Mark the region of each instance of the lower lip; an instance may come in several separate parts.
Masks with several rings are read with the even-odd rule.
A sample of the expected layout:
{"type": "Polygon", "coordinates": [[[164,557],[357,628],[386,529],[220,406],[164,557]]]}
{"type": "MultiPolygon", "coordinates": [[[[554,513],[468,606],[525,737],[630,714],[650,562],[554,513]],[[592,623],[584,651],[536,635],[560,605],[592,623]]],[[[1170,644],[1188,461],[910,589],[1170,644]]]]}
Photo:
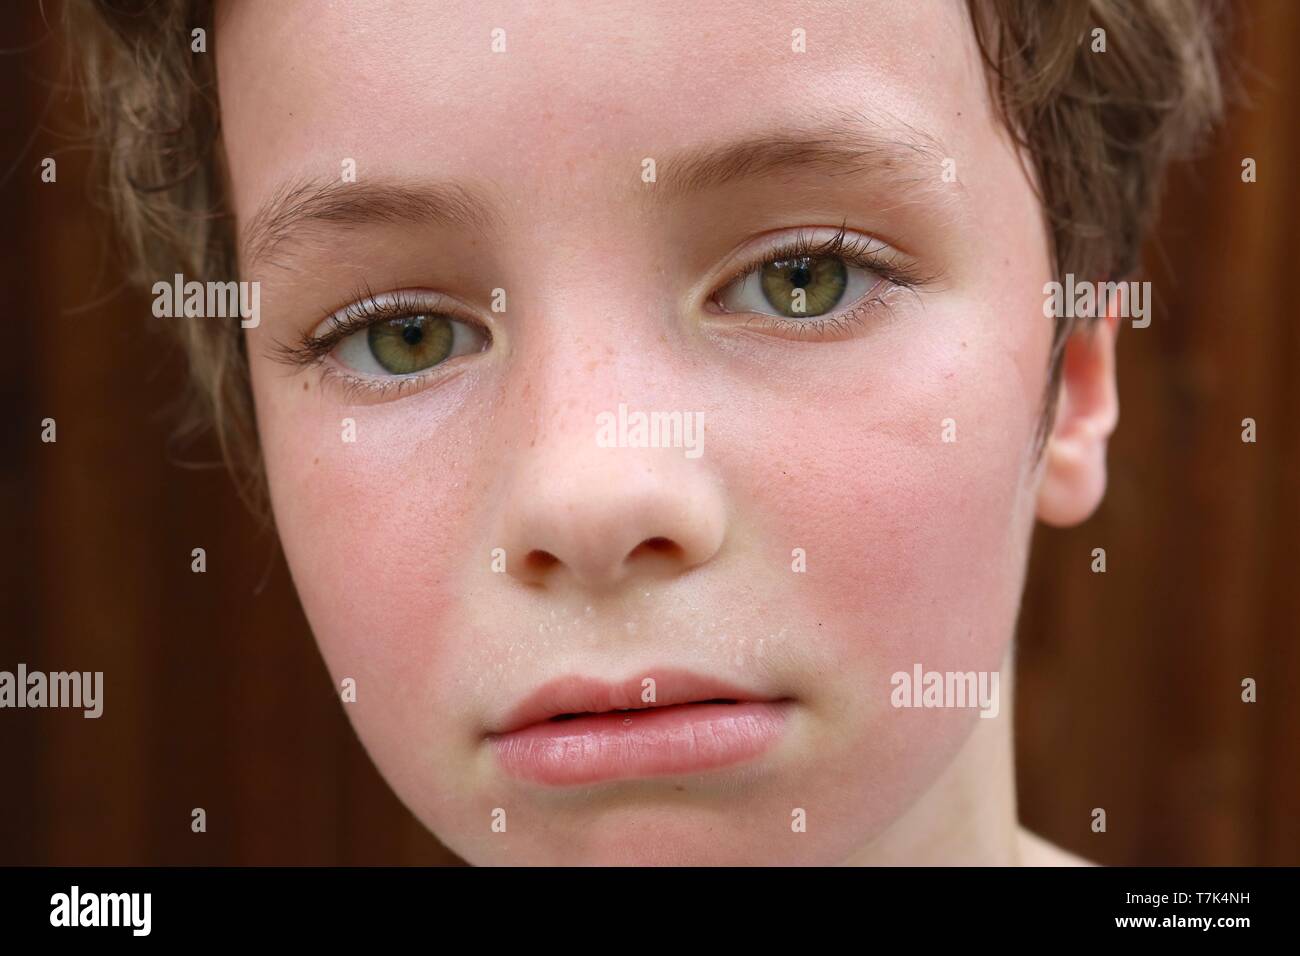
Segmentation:
{"type": "Polygon", "coordinates": [[[769,702],[703,703],[603,713],[560,721],[547,721],[490,738],[498,760],[507,773],[521,779],[552,786],[589,784],[609,780],[693,773],[742,763],[763,753],[781,737],[787,716],[788,701],[769,702]]]}

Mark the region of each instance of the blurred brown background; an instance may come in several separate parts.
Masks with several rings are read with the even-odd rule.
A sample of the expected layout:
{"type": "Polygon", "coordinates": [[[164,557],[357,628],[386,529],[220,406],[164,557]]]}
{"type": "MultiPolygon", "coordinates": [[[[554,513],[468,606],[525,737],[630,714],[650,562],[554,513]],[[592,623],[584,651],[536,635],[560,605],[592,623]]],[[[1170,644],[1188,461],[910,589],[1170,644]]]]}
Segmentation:
{"type": "MultiPolygon", "coordinates": [[[[181,390],[181,358],[168,344],[140,330],[150,299],[123,289],[110,226],[91,204],[77,98],[65,86],[60,37],[34,4],[8,6],[1,17],[0,298],[9,317],[0,358],[0,669],[103,670],[110,704],[99,721],[69,710],[0,710],[0,864],[359,864],[456,862],[390,793],[353,734],[305,622],[276,542],[245,513],[211,443],[173,448],[169,412],[181,390]],[[208,834],[190,834],[190,808],[207,808],[208,834]],[[207,548],[208,574],[190,573],[190,550],[207,548]],[[57,184],[40,182],[40,162],[57,158],[57,184]],[[57,419],[57,444],[38,440],[45,417],[57,419]]],[[[1146,255],[1157,304],[1153,324],[1120,334],[1121,422],[1110,453],[1111,485],[1103,509],[1078,530],[1038,531],[1019,633],[1017,744],[1023,821],[1059,844],[1106,864],[1300,864],[1300,385],[1300,342],[1291,286],[1300,271],[1300,184],[1297,180],[1300,2],[1257,0],[1238,4],[1232,54],[1246,97],[1200,162],[1176,169],[1158,235],[1146,255]],[[1089,831],[1093,807],[1107,809],[1108,833],[1089,831]],[[1258,443],[1241,443],[1241,419],[1258,421],[1258,443]],[[1258,183],[1241,183],[1242,158],[1258,161],[1258,183]],[[1258,703],[1239,700],[1244,677],[1258,680],[1258,703]],[[1107,574],[1089,570],[1095,546],[1107,549],[1107,574]]]]}

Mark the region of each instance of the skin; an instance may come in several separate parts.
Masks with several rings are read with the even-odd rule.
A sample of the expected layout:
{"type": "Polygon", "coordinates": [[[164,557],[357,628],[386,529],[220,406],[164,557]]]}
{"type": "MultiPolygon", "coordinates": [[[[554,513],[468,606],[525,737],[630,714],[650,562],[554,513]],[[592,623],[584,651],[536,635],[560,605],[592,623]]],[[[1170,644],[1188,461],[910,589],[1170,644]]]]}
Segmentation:
{"type": "Polygon", "coordinates": [[[283,182],[302,175],[339,179],[343,160],[355,159],[357,183],[465,180],[501,207],[489,229],[400,221],[306,227],[260,259],[244,244],[241,277],[262,282],[262,323],[244,332],[276,523],[304,608],[335,683],[355,678],[358,698],[344,707],[377,766],[407,807],[470,863],[993,864],[1079,862],[1018,826],[1014,791],[1010,651],[1034,519],[1065,526],[1087,518],[1105,491],[1105,443],[1116,422],[1113,317],[1070,340],[1055,425],[1041,457],[1033,444],[1048,376],[1051,322],[1043,317],[1043,283],[1053,278],[1043,217],[1022,162],[993,112],[964,6],[947,2],[763,3],[603,3],[597,16],[581,4],[409,3],[232,3],[218,6],[215,52],[233,208],[244,235],[283,182]],[[544,682],[569,673],[615,680],[675,665],[795,701],[783,739],[755,762],[701,773],[554,789],[504,776],[483,736],[494,720],[544,682]],[[889,241],[932,281],[887,297],[844,334],[821,340],[708,310],[709,295],[798,229],[833,233],[843,223],[851,234],[889,241]],[[276,347],[298,342],[365,285],[375,292],[429,288],[450,297],[492,333],[487,350],[454,358],[399,394],[349,389],[331,358],[308,368],[286,365],[276,347]],[[800,129],[830,113],[861,117],[879,138],[923,137],[908,165],[857,178],[808,169],[748,179],[674,201],[642,177],[644,158],[668,158],[769,129],[800,129]],[[1001,672],[1001,712],[891,707],[891,674],[925,670],[1001,672]],[[704,450],[599,447],[595,417],[618,408],[704,413],[704,450]],[[506,29],[506,53],[491,51],[492,28],[506,29]],[[794,28],[806,30],[807,53],[790,51],[794,28]],[[807,812],[807,832],[791,832],[793,809],[807,812]],[[494,809],[507,811],[507,833],[492,832],[494,809]],[[506,290],[506,312],[492,312],[493,289],[506,290]],[[805,550],[806,572],[792,571],[793,549],[805,550]],[[506,573],[491,568],[495,548],[506,553],[506,573]]]}

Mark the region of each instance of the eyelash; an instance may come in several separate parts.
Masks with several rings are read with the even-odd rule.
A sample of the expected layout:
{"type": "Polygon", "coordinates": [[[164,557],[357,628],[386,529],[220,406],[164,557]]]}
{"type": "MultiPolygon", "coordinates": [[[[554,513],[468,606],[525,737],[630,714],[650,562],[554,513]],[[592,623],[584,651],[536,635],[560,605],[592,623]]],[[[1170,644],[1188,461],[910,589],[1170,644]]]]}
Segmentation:
{"type": "MultiPolygon", "coordinates": [[[[330,323],[325,333],[304,336],[298,345],[277,345],[280,360],[297,367],[322,366],[322,384],[330,380],[342,387],[347,397],[379,401],[400,397],[421,386],[441,365],[425,372],[380,379],[351,375],[324,363],[341,341],[380,322],[422,314],[438,314],[473,326],[492,343],[491,331],[483,323],[442,306],[445,298],[435,293],[416,294],[404,289],[378,296],[366,285],[354,292],[351,304],[338,311],[325,313],[322,321],[330,323]]],[[[887,296],[898,289],[914,290],[929,281],[894,256],[883,254],[879,240],[847,235],[843,224],[834,236],[817,242],[800,230],[792,241],[768,251],[764,257],[732,275],[708,299],[715,306],[720,292],[775,262],[803,258],[836,258],[847,264],[867,269],[879,276],[879,281],[847,312],[801,320],[754,313],[746,325],[758,324],[802,337],[826,339],[849,334],[853,325],[862,325],[869,312],[890,306],[887,296]]]]}
{"type": "Polygon", "coordinates": [[[296,345],[279,345],[276,350],[283,362],[300,367],[322,366],[322,385],[331,381],[342,387],[346,398],[378,401],[400,397],[419,387],[441,368],[441,364],[421,372],[378,379],[350,374],[325,363],[326,359],[343,340],[380,322],[423,314],[440,315],[474,327],[492,343],[491,331],[482,323],[445,306],[446,298],[435,293],[413,293],[406,289],[378,295],[365,285],[354,291],[352,303],[341,310],[325,313],[322,320],[331,324],[319,335],[307,335],[296,345]]]}
{"type": "MultiPolygon", "coordinates": [[[[835,258],[847,264],[870,270],[880,278],[848,312],[801,320],[756,313],[745,324],[795,333],[799,337],[826,339],[847,335],[854,325],[861,326],[869,313],[878,308],[890,309],[889,295],[899,289],[914,290],[928,282],[927,278],[902,262],[897,255],[882,254],[883,245],[874,239],[847,235],[842,224],[836,234],[826,240],[814,241],[803,231],[798,232],[792,241],[768,251],[763,258],[734,274],[710,296],[710,303],[719,306],[718,297],[723,290],[776,262],[804,258],[835,258]]],[[[726,315],[744,314],[722,311],[726,315]]]]}

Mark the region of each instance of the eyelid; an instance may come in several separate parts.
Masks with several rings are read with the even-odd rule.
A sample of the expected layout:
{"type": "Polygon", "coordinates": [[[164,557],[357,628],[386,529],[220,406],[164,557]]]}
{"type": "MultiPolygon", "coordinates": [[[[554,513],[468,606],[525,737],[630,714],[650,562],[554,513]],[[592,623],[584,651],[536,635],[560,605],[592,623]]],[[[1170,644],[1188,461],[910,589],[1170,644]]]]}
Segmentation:
{"type": "Polygon", "coordinates": [[[743,281],[772,262],[803,257],[837,258],[851,266],[871,271],[880,278],[866,292],[840,311],[799,319],[758,312],[731,311],[720,308],[715,314],[723,316],[749,316],[743,327],[757,326],[775,329],[809,339],[826,339],[848,336],[850,324],[862,324],[867,313],[876,309],[889,310],[893,293],[903,290],[914,290],[932,280],[920,272],[911,257],[884,240],[866,233],[850,232],[843,222],[839,227],[799,227],[792,238],[767,242],[764,252],[748,253],[746,265],[729,271],[730,278],[714,286],[707,299],[708,304],[720,306],[719,297],[735,283],[743,281]],[[834,234],[824,239],[814,238],[810,235],[822,229],[834,229],[834,234]]]}
{"type": "Polygon", "coordinates": [[[379,322],[408,315],[427,314],[440,315],[479,327],[485,332],[489,331],[486,325],[449,296],[429,290],[411,289],[399,289],[377,294],[367,291],[356,296],[349,304],[328,314],[304,339],[304,343],[322,343],[328,340],[333,344],[347,336],[379,322]]]}
{"type": "Polygon", "coordinates": [[[277,342],[271,349],[274,358],[290,366],[307,367],[322,364],[345,338],[379,322],[408,315],[427,314],[441,315],[474,327],[492,341],[496,338],[490,327],[469,309],[445,294],[423,289],[398,289],[378,294],[363,285],[348,304],[325,313],[321,321],[292,344],[277,342]]]}
{"type": "Polygon", "coordinates": [[[904,291],[904,287],[891,285],[888,280],[881,279],[866,293],[844,310],[801,320],[764,313],[731,312],[719,314],[746,318],[741,327],[747,330],[752,328],[776,330],[782,333],[782,337],[811,341],[838,341],[852,336],[854,328],[866,325],[870,313],[880,311],[887,317],[892,311],[891,300],[896,292],[904,291]]]}
{"type": "Polygon", "coordinates": [[[433,290],[405,288],[375,294],[368,286],[362,286],[348,304],[331,311],[295,344],[276,343],[272,348],[273,358],[298,369],[320,366],[321,386],[338,388],[347,400],[361,404],[391,400],[418,390],[435,378],[444,380],[464,368],[452,357],[420,371],[404,375],[375,376],[346,365],[335,356],[340,343],[380,322],[409,315],[435,314],[473,328],[485,338],[484,351],[495,341],[495,335],[489,325],[456,299],[433,290]]]}
{"type": "Polygon", "coordinates": [[[710,296],[776,260],[809,256],[837,257],[849,262],[859,259],[868,260],[856,264],[872,269],[901,285],[920,285],[926,280],[920,275],[909,256],[890,243],[871,234],[849,230],[844,223],[837,227],[798,227],[790,237],[789,230],[778,235],[786,237],[759,244],[759,251],[743,252],[734,257],[747,264],[728,268],[725,281],[717,282],[710,296]],[[824,238],[814,238],[813,234],[821,230],[830,230],[832,234],[824,238]]]}

